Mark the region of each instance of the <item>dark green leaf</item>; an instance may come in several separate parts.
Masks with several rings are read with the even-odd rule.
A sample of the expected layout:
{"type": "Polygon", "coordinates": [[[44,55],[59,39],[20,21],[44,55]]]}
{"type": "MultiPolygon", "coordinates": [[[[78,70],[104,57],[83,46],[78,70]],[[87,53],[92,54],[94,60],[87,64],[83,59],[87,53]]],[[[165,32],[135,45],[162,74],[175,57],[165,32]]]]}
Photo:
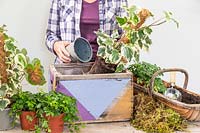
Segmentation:
{"type": "Polygon", "coordinates": [[[123,17],[116,16],[116,19],[119,25],[122,26],[123,25],[127,22],[127,18],[126,17],[122,18],[123,17]]]}
{"type": "Polygon", "coordinates": [[[16,46],[11,42],[9,41],[5,43],[6,49],[6,51],[14,52],[16,48],[16,46]]]}
{"type": "Polygon", "coordinates": [[[137,36],[137,32],[132,32],[132,35],[130,39],[132,44],[135,44],[136,40],[137,42],[138,37],[137,36]]]}
{"type": "Polygon", "coordinates": [[[22,54],[27,55],[27,51],[24,47],[21,51],[21,53],[24,53],[22,54]]]}
{"type": "Polygon", "coordinates": [[[142,39],[146,36],[145,35],[143,31],[143,29],[142,29],[138,31],[139,38],[142,39]]]}
{"type": "Polygon", "coordinates": [[[145,39],[145,42],[150,45],[151,43],[152,45],[152,43],[151,39],[147,36],[145,39]]]}
{"type": "Polygon", "coordinates": [[[138,44],[141,49],[142,49],[143,45],[142,41],[140,40],[138,40],[138,44]]]}
{"type": "Polygon", "coordinates": [[[133,13],[133,15],[132,20],[134,24],[137,24],[139,22],[139,18],[138,18],[137,14],[133,13]]]}
{"type": "Polygon", "coordinates": [[[144,29],[146,32],[147,33],[150,35],[152,33],[152,29],[149,27],[145,27],[145,29],[144,29]]]}

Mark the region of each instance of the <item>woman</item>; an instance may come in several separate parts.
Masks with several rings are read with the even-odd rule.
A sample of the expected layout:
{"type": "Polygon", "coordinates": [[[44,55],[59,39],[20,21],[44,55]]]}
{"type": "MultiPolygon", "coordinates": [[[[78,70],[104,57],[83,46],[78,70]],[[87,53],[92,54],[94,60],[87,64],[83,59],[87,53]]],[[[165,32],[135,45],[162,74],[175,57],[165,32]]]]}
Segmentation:
{"type": "Polygon", "coordinates": [[[66,63],[72,62],[71,61],[68,51],[64,48],[69,45],[78,37],[83,37],[87,39],[90,43],[92,47],[93,51],[93,60],[95,59],[98,46],[96,39],[97,38],[94,32],[100,29],[109,35],[111,35],[112,31],[118,27],[114,17],[118,16],[122,16],[127,15],[122,6],[127,6],[128,3],[127,0],[52,0],[52,2],[46,35],[46,44],[49,50],[55,54],[58,58],[56,60],[57,63],[61,62],[66,63]]]}

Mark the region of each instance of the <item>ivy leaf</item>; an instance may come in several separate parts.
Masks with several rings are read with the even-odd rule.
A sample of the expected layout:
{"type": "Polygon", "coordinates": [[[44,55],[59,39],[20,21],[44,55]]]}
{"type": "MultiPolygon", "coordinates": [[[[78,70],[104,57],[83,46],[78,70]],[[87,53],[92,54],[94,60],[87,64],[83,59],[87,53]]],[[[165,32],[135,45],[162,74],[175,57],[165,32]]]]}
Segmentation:
{"type": "Polygon", "coordinates": [[[152,43],[151,39],[147,36],[145,39],[145,42],[150,45],[151,43],[152,45],[152,43]]]}
{"type": "Polygon", "coordinates": [[[24,47],[21,51],[21,53],[24,53],[22,54],[27,55],[27,51],[24,47]]]}
{"type": "Polygon", "coordinates": [[[143,45],[142,41],[140,40],[138,40],[138,44],[141,49],[142,49],[143,45]]]}
{"type": "Polygon", "coordinates": [[[114,42],[112,38],[106,38],[104,43],[108,45],[112,45],[114,42]]]}
{"type": "Polygon", "coordinates": [[[125,65],[121,63],[119,63],[116,68],[116,72],[121,72],[125,69],[125,65]]]}
{"type": "Polygon", "coordinates": [[[15,64],[20,65],[24,70],[25,66],[26,68],[27,62],[25,55],[21,53],[17,54],[16,54],[14,58],[15,64]]]}
{"type": "Polygon", "coordinates": [[[0,94],[0,98],[4,97],[6,93],[7,89],[8,88],[4,85],[1,85],[0,94]]]}
{"type": "Polygon", "coordinates": [[[115,39],[119,38],[119,35],[118,30],[114,30],[111,36],[111,38],[115,39]]]}
{"type": "Polygon", "coordinates": [[[143,29],[142,29],[138,31],[139,38],[142,39],[146,36],[145,35],[143,31],[143,29]]]}
{"type": "Polygon", "coordinates": [[[126,60],[127,58],[129,62],[130,62],[133,56],[133,52],[134,53],[132,48],[131,48],[128,46],[122,46],[121,51],[122,56],[126,58],[126,60]]]}
{"type": "Polygon", "coordinates": [[[134,24],[137,24],[139,22],[139,18],[134,12],[133,15],[131,19],[134,24]]]}
{"type": "Polygon", "coordinates": [[[177,21],[173,18],[172,17],[172,13],[170,12],[165,12],[167,11],[164,12],[166,20],[168,21],[172,20],[174,23],[175,21],[175,23],[178,29],[179,25],[178,21],[177,21]]]}
{"type": "Polygon", "coordinates": [[[41,64],[39,59],[38,58],[34,58],[32,61],[32,63],[35,67],[35,65],[40,65],[41,64]]]}
{"type": "Polygon", "coordinates": [[[7,30],[5,29],[6,27],[6,25],[4,23],[1,27],[0,25],[0,32],[2,33],[7,30]]]}
{"type": "Polygon", "coordinates": [[[6,107],[10,104],[10,100],[8,99],[4,99],[6,98],[0,100],[0,110],[6,109],[4,108],[6,107]]]}
{"type": "Polygon", "coordinates": [[[137,34],[136,32],[132,32],[132,35],[130,39],[132,44],[136,44],[135,43],[137,40],[138,39],[137,34]]]}
{"type": "Polygon", "coordinates": [[[116,19],[119,25],[122,26],[125,24],[126,24],[127,20],[127,18],[125,17],[121,18],[123,17],[116,16],[116,19]]]}
{"type": "Polygon", "coordinates": [[[129,15],[134,14],[132,13],[136,12],[137,8],[138,10],[137,6],[133,5],[131,7],[127,8],[126,9],[129,15]]]}
{"type": "Polygon", "coordinates": [[[12,53],[13,52],[15,52],[16,46],[10,41],[5,41],[5,50],[12,53]]]}
{"type": "Polygon", "coordinates": [[[99,46],[104,45],[105,45],[101,38],[102,37],[97,37],[97,43],[99,46]]]}
{"type": "Polygon", "coordinates": [[[120,60],[120,56],[119,52],[115,49],[114,49],[109,57],[109,61],[110,60],[112,64],[117,64],[120,60]]]}
{"type": "Polygon", "coordinates": [[[165,13],[165,17],[167,21],[171,20],[172,13],[170,12],[166,12],[165,10],[164,15],[165,13]]]}
{"type": "Polygon", "coordinates": [[[150,35],[152,33],[152,29],[149,27],[145,27],[145,29],[143,29],[147,32],[146,33],[150,35]]]}
{"type": "Polygon", "coordinates": [[[112,47],[109,45],[107,45],[106,48],[106,54],[111,54],[112,52],[112,47]]]}
{"type": "Polygon", "coordinates": [[[139,57],[140,57],[139,53],[135,52],[134,53],[135,61],[138,62],[139,62],[139,57]]]}
{"type": "Polygon", "coordinates": [[[103,31],[99,30],[94,32],[97,36],[97,37],[108,38],[109,38],[109,35],[105,34],[103,31]]]}
{"type": "Polygon", "coordinates": [[[98,50],[97,55],[102,57],[103,59],[105,57],[106,51],[106,47],[104,46],[99,46],[98,50]]]}

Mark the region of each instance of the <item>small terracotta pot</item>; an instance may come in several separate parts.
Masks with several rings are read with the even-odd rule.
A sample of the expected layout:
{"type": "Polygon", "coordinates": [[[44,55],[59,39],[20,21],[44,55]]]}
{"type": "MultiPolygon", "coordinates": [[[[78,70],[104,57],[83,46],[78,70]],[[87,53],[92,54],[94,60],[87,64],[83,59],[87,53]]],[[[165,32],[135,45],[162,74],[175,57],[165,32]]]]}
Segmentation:
{"type": "Polygon", "coordinates": [[[64,119],[64,112],[63,114],[56,116],[45,116],[48,121],[48,125],[50,130],[51,130],[51,133],[63,133],[64,127],[64,122],[63,117],[64,119]]]}
{"type": "Polygon", "coordinates": [[[20,116],[20,121],[22,130],[31,130],[29,131],[34,130],[35,130],[35,125],[39,124],[38,123],[38,118],[36,117],[36,113],[31,111],[22,111],[21,115],[20,116]],[[29,116],[33,118],[33,120],[31,121],[27,119],[27,116],[29,116]]]}

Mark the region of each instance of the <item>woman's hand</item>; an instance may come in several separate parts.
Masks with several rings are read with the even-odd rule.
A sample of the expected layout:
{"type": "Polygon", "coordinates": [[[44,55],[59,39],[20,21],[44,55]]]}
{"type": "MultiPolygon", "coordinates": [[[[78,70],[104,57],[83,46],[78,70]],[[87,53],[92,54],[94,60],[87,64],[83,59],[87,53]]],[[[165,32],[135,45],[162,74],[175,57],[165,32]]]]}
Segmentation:
{"type": "Polygon", "coordinates": [[[58,57],[62,62],[67,63],[71,62],[70,54],[69,53],[66,49],[66,45],[67,46],[71,43],[64,41],[58,41],[54,43],[54,50],[58,57]]]}

